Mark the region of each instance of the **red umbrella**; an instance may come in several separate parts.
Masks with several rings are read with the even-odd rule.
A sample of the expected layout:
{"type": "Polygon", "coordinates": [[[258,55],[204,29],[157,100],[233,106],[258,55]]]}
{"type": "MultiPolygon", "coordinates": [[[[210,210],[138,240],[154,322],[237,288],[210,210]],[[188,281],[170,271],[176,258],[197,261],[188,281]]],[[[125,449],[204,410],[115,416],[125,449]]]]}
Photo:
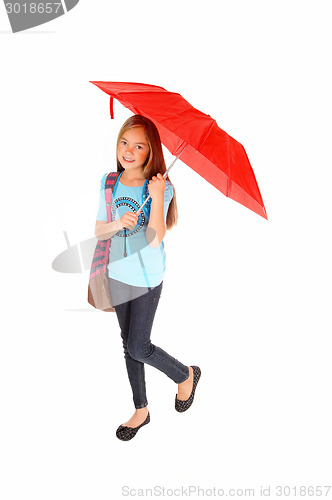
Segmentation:
{"type": "Polygon", "coordinates": [[[111,117],[114,118],[113,107],[113,97],[135,114],[140,114],[152,120],[158,128],[162,142],[170,152],[178,158],[181,154],[181,160],[224,194],[267,219],[266,212],[256,179],[245,150],[243,146],[219,127],[214,119],[196,109],[178,93],[169,92],[161,87],[144,84],[124,82],[111,82],[93,81],[92,83],[110,95],[110,107],[111,117]]]}

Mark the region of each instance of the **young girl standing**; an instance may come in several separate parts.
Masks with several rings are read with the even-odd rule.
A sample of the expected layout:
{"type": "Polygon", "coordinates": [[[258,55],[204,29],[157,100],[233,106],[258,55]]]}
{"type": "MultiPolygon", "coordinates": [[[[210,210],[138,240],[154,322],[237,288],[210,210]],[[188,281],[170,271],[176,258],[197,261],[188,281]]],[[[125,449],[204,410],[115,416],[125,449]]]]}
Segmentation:
{"type": "Polygon", "coordinates": [[[100,240],[111,238],[109,261],[110,293],[120,327],[128,376],[132,389],[135,412],[128,421],[120,425],[116,432],[118,438],[125,441],[133,438],[141,427],[150,422],[150,417],[146,392],[144,364],[147,363],[163,372],[178,385],[175,401],[175,409],[180,412],[186,411],[192,404],[196,388],[201,372],[198,366],[186,366],[159,347],[151,343],[150,337],[154,318],[162,290],[166,258],[163,241],[166,231],[176,224],[177,218],[175,191],[168,177],[163,178],[166,168],[159,133],[152,121],[140,115],[134,115],[125,122],[120,131],[117,142],[117,169],[118,175],[112,192],[112,222],[107,222],[105,194],[105,182],[107,174],[102,177],[99,206],[95,230],[95,236],[100,240]],[[149,194],[150,198],[143,208],[137,211],[149,194]]]}

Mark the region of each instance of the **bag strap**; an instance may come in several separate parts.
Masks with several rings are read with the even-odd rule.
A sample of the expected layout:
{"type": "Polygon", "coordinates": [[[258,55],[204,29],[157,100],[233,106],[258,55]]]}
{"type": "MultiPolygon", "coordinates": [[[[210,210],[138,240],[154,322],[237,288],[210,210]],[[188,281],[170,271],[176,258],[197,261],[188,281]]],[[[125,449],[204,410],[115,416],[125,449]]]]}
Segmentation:
{"type": "Polygon", "coordinates": [[[111,210],[112,196],[113,190],[118,177],[120,173],[121,172],[110,172],[107,177],[105,183],[105,194],[106,206],[107,218],[108,222],[111,222],[112,218],[111,210]]]}

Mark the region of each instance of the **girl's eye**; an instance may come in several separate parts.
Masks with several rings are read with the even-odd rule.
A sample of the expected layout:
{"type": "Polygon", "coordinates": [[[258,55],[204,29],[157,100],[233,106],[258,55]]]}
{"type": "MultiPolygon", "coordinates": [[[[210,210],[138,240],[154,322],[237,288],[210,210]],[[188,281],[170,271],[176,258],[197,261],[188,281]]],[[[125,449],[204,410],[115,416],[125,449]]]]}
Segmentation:
{"type": "Polygon", "coordinates": [[[126,145],[127,144],[126,141],[122,140],[121,143],[122,145],[126,145]]]}
{"type": "Polygon", "coordinates": [[[137,148],[138,149],[142,149],[142,146],[138,145],[137,148]]]}

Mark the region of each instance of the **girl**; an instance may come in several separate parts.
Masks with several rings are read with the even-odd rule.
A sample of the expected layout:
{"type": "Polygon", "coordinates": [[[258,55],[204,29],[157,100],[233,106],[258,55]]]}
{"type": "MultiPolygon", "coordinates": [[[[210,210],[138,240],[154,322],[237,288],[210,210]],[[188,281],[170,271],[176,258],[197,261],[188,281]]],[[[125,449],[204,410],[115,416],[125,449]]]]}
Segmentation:
{"type": "Polygon", "coordinates": [[[134,115],[125,122],[119,133],[117,143],[117,176],[112,195],[112,222],[107,222],[105,195],[105,182],[107,174],[102,178],[99,207],[95,229],[95,236],[100,240],[111,238],[109,261],[110,293],[120,327],[128,376],[132,389],[135,412],[129,420],[118,427],[116,434],[119,439],[124,440],[132,439],[140,428],[150,422],[145,383],[144,362],[162,371],[179,386],[175,400],[175,409],[180,412],[187,410],[193,402],[195,391],[201,372],[198,366],[186,366],[150,341],[151,329],[162,290],[166,259],[163,240],[167,229],[171,229],[177,222],[177,213],[175,191],[168,178],[163,178],[166,168],[159,133],[152,121],[140,115],[134,115]],[[139,208],[148,195],[152,196],[138,213],[139,208]]]}

